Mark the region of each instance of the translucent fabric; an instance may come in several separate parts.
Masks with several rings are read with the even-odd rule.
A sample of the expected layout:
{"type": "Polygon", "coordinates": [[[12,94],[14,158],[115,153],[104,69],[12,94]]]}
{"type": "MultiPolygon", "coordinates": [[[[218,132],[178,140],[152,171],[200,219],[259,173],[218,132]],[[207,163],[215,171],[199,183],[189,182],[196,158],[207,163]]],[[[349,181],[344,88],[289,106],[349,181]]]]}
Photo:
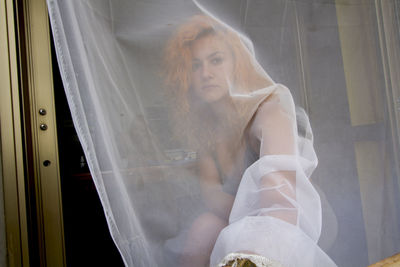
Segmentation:
{"type": "Polygon", "coordinates": [[[380,40],[379,16],[371,15],[382,6],[370,1],[355,1],[354,5],[328,1],[297,1],[267,0],[263,1],[115,0],[47,0],[57,56],[72,116],[103,206],[111,234],[127,266],[216,266],[228,255],[243,254],[261,257],[282,266],[337,266],[364,266],[400,251],[399,214],[399,189],[397,153],[397,124],[384,70],[384,56],[376,52],[385,45],[380,40]],[[310,178],[318,162],[314,145],[321,162],[318,171],[310,178]],[[317,135],[315,145],[307,111],[317,135]],[[368,61],[361,54],[366,52],[373,58],[368,61]],[[368,47],[356,50],[360,43],[368,47]]]}

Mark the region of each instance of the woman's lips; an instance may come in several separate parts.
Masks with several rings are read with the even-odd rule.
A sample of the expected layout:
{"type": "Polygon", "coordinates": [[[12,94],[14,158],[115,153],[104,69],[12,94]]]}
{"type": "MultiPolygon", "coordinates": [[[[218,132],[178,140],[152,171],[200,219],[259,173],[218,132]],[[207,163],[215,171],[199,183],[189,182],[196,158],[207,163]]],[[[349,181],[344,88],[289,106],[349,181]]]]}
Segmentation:
{"type": "Polygon", "coordinates": [[[202,90],[210,90],[218,87],[218,85],[204,85],[206,86],[202,86],[202,90]]]}

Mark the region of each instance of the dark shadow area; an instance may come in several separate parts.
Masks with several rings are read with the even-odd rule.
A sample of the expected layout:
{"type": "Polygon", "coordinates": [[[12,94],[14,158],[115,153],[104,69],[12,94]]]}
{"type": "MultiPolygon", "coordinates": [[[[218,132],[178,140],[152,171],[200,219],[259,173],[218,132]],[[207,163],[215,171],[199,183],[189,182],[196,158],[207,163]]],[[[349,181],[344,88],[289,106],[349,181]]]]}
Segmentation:
{"type": "Polygon", "coordinates": [[[64,227],[66,258],[67,266],[124,266],[120,255],[110,235],[100,200],[90,174],[83,151],[73,124],[62,82],[57,62],[53,43],[52,46],[53,73],[56,111],[58,143],[59,149],[60,170],[62,187],[62,195],[64,227]]]}

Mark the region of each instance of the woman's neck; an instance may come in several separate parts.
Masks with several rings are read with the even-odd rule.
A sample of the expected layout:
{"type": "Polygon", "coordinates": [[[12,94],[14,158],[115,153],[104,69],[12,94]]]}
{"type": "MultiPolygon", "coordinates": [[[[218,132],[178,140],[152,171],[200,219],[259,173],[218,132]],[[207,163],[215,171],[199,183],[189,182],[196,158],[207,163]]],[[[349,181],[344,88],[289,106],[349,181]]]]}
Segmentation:
{"type": "Polygon", "coordinates": [[[232,100],[229,95],[227,95],[219,100],[214,102],[209,105],[211,109],[215,115],[217,120],[219,121],[223,121],[230,117],[234,114],[236,113],[235,107],[234,106],[232,100]]]}

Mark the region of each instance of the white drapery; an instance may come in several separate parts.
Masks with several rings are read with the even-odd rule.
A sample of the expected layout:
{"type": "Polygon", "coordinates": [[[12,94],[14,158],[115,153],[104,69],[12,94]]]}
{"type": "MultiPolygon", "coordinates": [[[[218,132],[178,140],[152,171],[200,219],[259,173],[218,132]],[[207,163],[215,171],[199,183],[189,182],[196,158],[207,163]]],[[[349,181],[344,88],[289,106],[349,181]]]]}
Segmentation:
{"type": "MultiPolygon", "coordinates": [[[[185,265],[189,259],[205,256],[213,266],[229,253],[244,252],[263,256],[287,266],[335,266],[321,247],[341,266],[364,265],[399,250],[398,211],[398,178],[395,171],[397,163],[390,160],[394,152],[383,90],[374,92],[377,124],[358,122],[350,88],[356,87],[349,77],[346,59],[340,57],[340,43],[345,54],[346,31],[338,31],[341,11],[330,3],[309,3],[305,1],[197,1],[58,1],[49,0],[48,4],[59,64],[74,123],[84,149],[106,216],[112,236],[127,266],[185,265]],[[311,174],[317,163],[309,121],[303,110],[295,109],[292,94],[310,113],[317,142],[315,146],[320,159],[320,167],[310,181],[311,174]],[[344,125],[351,119],[352,130],[350,144],[344,125]],[[210,88],[227,89],[222,96],[211,92],[210,88]],[[275,81],[288,85],[289,89],[273,81],[260,66],[265,68],[275,81]],[[202,235],[204,226],[208,233],[215,231],[215,237],[202,235]],[[342,99],[347,87],[348,103],[342,99]],[[378,195],[378,201],[371,199],[372,192],[378,195]],[[343,251],[347,244],[352,244],[347,253],[343,251]],[[388,228],[392,234],[390,238],[385,233],[388,228]],[[378,233],[370,232],[378,226],[378,233]]],[[[362,28],[362,24],[348,26],[362,28]]]]}

